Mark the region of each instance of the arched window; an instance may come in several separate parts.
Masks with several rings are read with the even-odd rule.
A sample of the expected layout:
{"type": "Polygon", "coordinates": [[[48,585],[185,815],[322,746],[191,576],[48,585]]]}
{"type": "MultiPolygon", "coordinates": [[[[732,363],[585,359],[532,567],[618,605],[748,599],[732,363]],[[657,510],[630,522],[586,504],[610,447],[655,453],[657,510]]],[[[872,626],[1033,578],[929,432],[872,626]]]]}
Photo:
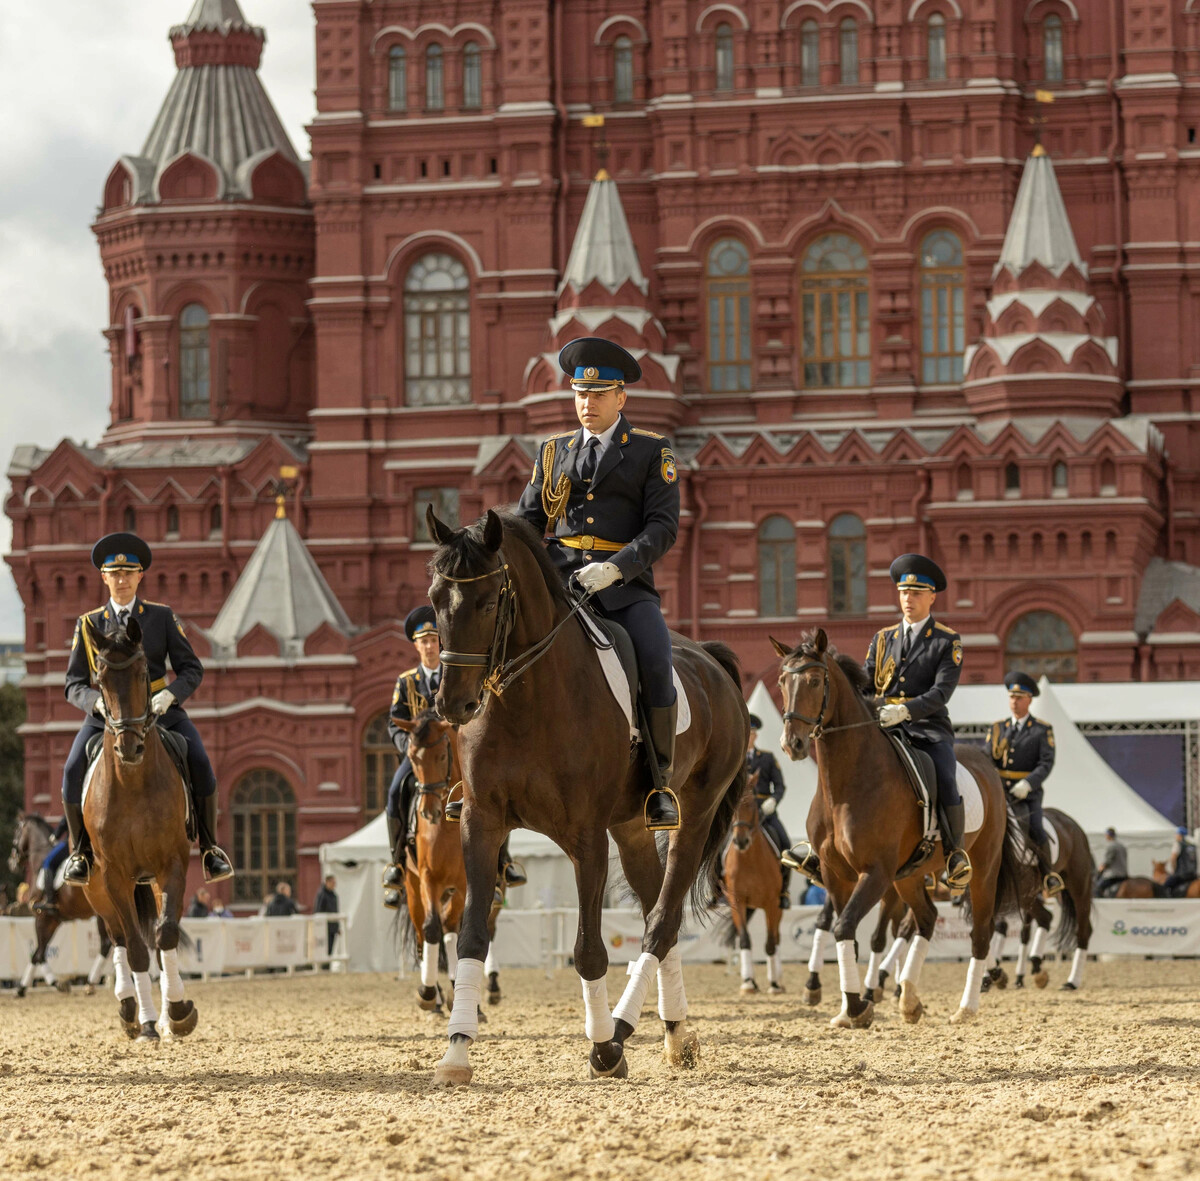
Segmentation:
{"type": "Polygon", "coordinates": [[[137,516],[135,508],[131,505],[124,508],[123,515],[123,529],[127,532],[136,532],[137,526],[137,516]]]}
{"type": "Polygon", "coordinates": [[[828,572],[829,576],[829,609],[831,615],[864,615],[867,609],[866,532],[862,520],[854,514],[841,514],[834,519],[829,528],[828,572]]]}
{"type": "Polygon", "coordinates": [[[1109,496],[1116,495],[1117,489],[1116,465],[1109,459],[1104,459],[1100,467],[1100,495],[1109,496]]]}
{"type": "Polygon", "coordinates": [[[210,376],[209,315],[202,305],[193,303],[184,307],[180,315],[179,346],[180,418],[210,418],[210,376]]]}
{"type": "Polygon", "coordinates": [[[945,19],[941,14],[935,13],[929,17],[927,29],[927,75],[930,80],[944,80],[946,76],[946,34],[945,19]]]}
{"type": "Polygon", "coordinates": [[[209,533],[210,537],[220,537],[223,531],[223,514],[221,505],[219,503],[211,505],[209,513],[209,533]]]}
{"type": "Polygon", "coordinates": [[[388,715],[386,711],[373,718],[366,727],[362,742],[364,795],[363,800],[364,820],[372,818],[384,809],[388,789],[397,764],[396,750],[388,734],[388,715]]]}
{"type": "Polygon", "coordinates": [[[1014,462],[1009,462],[1004,469],[1005,496],[1011,498],[1019,498],[1021,491],[1020,467],[1014,462]]]}
{"type": "Polygon", "coordinates": [[[178,507],[174,504],[167,506],[165,536],[168,540],[178,538],[180,530],[180,520],[178,507]]]}
{"type": "Polygon", "coordinates": [[[1005,667],[1019,669],[1036,678],[1045,675],[1055,682],[1075,682],[1077,675],[1077,647],[1075,638],[1068,623],[1060,616],[1050,611],[1038,610],[1022,615],[1009,631],[1005,649],[1005,667]]]}
{"type": "Polygon", "coordinates": [[[956,476],[956,500],[974,500],[973,478],[971,468],[967,461],[963,460],[958,466],[956,476]]]}
{"type": "Polygon", "coordinates": [[[1057,496],[1068,496],[1068,469],[1065,461],[1059,460],[1054,463],[1052,469],[1052,495],[1057,496]]]}
{"type": "Polygon", "coordinates": [[[841,23],[839,29],[839,50],[840,82],[844,85],[854,85],[859,83],[859,67],[857,25],[853,18],[846,18],[841,23]]]}
{"type": "Polygon", "coordinates": [[[395,46],[389,51],[388,60],[388,110],[403,113],[407,108],[407,56],[403,47],[395,46]]]}
{"type": "Polygon", "coordinates": [[[733,33],[730,25],[723,23],[717,26],[715,36],[715,88],[719,91],[731,91],[734,87],[734,48],[733,33]]]}
{"type": "Polygon", "coordinates": [[[927,384],[947,384],[961,381],[963,374],[963,353],[965,346],[964,288],[965,274],[961,242],[955,234],[946,230],[936,230],[923,239],[920,256],[922,315],[922,383],[927,384]]]}
{"type": "Polygon", "coordinates": [[[820,85],[820,34],[816,20],[808,19],[801,26],[801,85],[808,87],[820,85]]]}
{"type": "Polygon", "coordinates": [[[796,608],[796,556],[795,531],[790,521],[782,515],[773,515],[764,520],[758,531],[759,585],[759,615],[765,617],[777,617],[794,616],[796,608]]]}
{"type": "Polygon", "coordinates": [[[1044,81],[1060,83],[1063,79],[1063,31],[1061,18],[1054,13],[1046,17],[1043,26],[1043,57],[1044,61],[1043,74],[1044,81]]]}
{"type": "Polygon", "coordinates": [[[707,271],[708,345],[708,378],[710,391],[748,391],[752,389],[751,368],[751,332],[749,254],[744,244],[736,238],[722,238],[709,251],[707,271]]]}
{"type": "Polygon", "coordinates": [[[427,110],[436,111],[444,109],[444,57],[442,47],[433,43],[426,51],[426,100],[425,105],[427,110]]]}
{"type": "Polygon", "coordinates": [[[463,100],[462,104],[465,109],[479,109],[482,105],[482,61],[480,46],[474,42],[468,42],[463,48],[463,100]]]}
{"type": "Polygon", "coordinates": [[[800,285],[803,326],[803,374],[805,387],[830,388],[868,385],[870,378],[870,323],[867,260],[860,244],[845,234],[836,233],[822,236],[812,243],[804,255],[800,285]]]}
{"type": "Polygon", "coordinates": [[[281,775],[268,769],[255,769],[239,780],[231,794],[233,838],[230,848],[236,873],[233,884],[234,901],[257,901],[268,897],[278,881],[286,881],[296,888],[296,799],[291,787],[281,775]]]}
{"type": "Polygon", "coordinates": [[[405,346],[405,400],[408,405],[428,405],[470,402],[470,313],[468,276],[461,262],[444,252],[423,255],[409,270],[404,284],[405,346]]]}
{"type": "Polygon", "coordinates": [[[625,35],[620,35],[614,43],[613,101],[617,103],[631,103],[634,97],[633,74],[633,48],[631,39],[625,35]]]}

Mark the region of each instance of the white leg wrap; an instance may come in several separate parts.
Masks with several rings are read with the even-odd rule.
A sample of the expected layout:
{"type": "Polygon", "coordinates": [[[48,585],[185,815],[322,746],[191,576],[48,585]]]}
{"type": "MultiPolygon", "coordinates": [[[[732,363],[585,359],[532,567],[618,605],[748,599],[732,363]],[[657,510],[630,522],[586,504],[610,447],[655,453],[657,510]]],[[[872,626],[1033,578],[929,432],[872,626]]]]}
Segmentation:
{"type": "Polygon", "coordinates": [[[20,987],[27,990],[31,985],[33,981],[35,969],[34,964],[28,963],[20,981],[20,987]]]}
{"type": "Polygon", "coordinates": [[[88,983],[93,986],[99,985],[103,976],[104,970],[107,963],[107,958],[103,955],[98,954],[95,959],[88,976],[88,983]]]}
{"type": "Polygon", "coordinates": [[[989,957],[994,964],[998,966],[1001,962],[1005,937],[1003,933],[996,931],[992,937],[989,950],[989,957]]]}
{"type": "Polygon", "coordinates": [[[810,972],[819,972],[824,961],[824,949],[828,942],[832,940],[831,932],[818,928],[814,933],[813,944],[808,966],[810,972]]]}
{"type": "Polygon", "coordinates": [[[1018,951],[1015,974],[1018,978],[1023,977],[1026,972],[1028,963],[1028,944],[1021,942],[1018,951]]]}
{"type": "Polygon", "coordinates": [[[177,949],[160,952],[162,971],[162,991],[164,1002],[179,1002],[183,1000],[185,995],[184,983],[180,972],[177,949]]]}
{"type": "Polygon", "coordinates": [[[1070,974],[1067,981],[1072,984],[1077,988],[1081,987],[1085,962],[1087,953],[1081,949],[1077,948],[1074,953],[1070,974]]]}
{"type": "Polygon", "coordinates": [[[44,961],[39,967],[39,972],[42,978],[47,985],[52,986],[56,983],[56,977],[44,961]]]}
{"type": "Polygon", "coordinates": [[[423,946],[423,952],[421,968],[421,982],[423,987],[430,988],[436,985],[438,976],[439,944],[425,942],[423,946]]]}
{"type": "Polygon", "coordinates": [[[861,994],[861,980],[856,958],[854,939],[840,941],[836,944],[841,990],[844,994],[861,994]]]}
{"type": "Polygon", "coordinates": [[[780,985],[782,981],[782,964],[781,953],[778,949],[767,957],[767,975],[769,984],[776,985],[780,985]]]}
{"type": "Polygon", "coordinates": [[[929,940],[918,935],[914,938],[908,951],[902,971],[899,978],[899,983],[909,983],[915,986],[919,981],[921,972],[928,953],[929,945],[929,940]]]}
{"type": "Polygon", "coordinates": [[[448,1024],[448,1035],[452,1037],[461,1033],[474,1041],[478,1035],[478,1012],[482,989],[484,967],[483,962],[477,959],[463,958],[459,961],[454,983],[454,1002],[448,1024]]]}
{"type": "Polygon", "coordinates": [[[593,981],[581,980],[585,1009],[585,1034],[591,1042],[607,1042],[612,1040],[615,1032],[615,1024],[608,1002],[606,976],[593,981]]]}
{"type": "Polygon", "coordinates": [[[1047,934],[1047,929],[1040,926],[1035,927],[1031,941],[1030,948],[1030,959],[1042,956],[1042,950],[1047,934]]]}
{"type": "Polygon", "coordinates": [[[135,995],[134,978],[128,964],[128,953],[125,947],[115,946],[113,952],[114,978],[114,992],[119,1001],[135,995]]]}
{"type": "Polygon", "coordinates": [[[453,980],[456,974],[458,961],[457,948],[457,932],[446,932],[443,937],[443,943],[445,950],[447,962],[447,968],[449,976],[453,980]]]}
{"type": "Polygon", "coordinates": [[[155,1003],[153,983],[148,972],[134,972],[133,981],[138,1007],[138,1022],[144,1024],[148,1022],[156,1024],[158,1020],[158,1014],[155,1003]]]}
{"type": "Polygon", "coordinates": [[[495,953],[494,942],[489,942],[488,948],[484,965],[485,974],[490,975],[499,971],[499,965],[495,953]]]}
{"type": "Polygon", "coordinates": [[[684,986],[682,962],[678,946],[675,946],[660,963],[658,973],[658,1012],[661,1019],[666,1022],[675,1022],[684,1020],[687,1015],[687,1000],[684,986]]]}
{"type": "Polygon", "coordinates": [[[613,1012],[614,1018],[625,1021],[632,1029],[636,1029],[650,984],[659,969],[659,959],[651,953],[643,952],[634,964],[626,987],[613,1012]]]}
{"type": "Polygon", "coordinates": [[[881,963],[883,959],[883,953],[872,951],[869,957],[864,983],[865,989],[873,989],[877,987],[879,982],[879,972],[881,963]]]}
{"type": "Polygon", "coordinates": [[[753,958],[751,949],[741,949],[739,954],[741,978],[744,980],[749,980],[753,978],[753,958]]]}
{"type": "Polygon", "coordinates": [[[972,958],[969,963],[966,982],[960,1008],[975,1012],[979,1010],[982,981],[986,972],[986,960],[972,958]]]}
{"type": "Polygon", "coordinates": [[[897,937],[879,965],[879,971],[894,975],[897,970],[897,965],[902,963],[907,947],[907,940],[897,937]]]}

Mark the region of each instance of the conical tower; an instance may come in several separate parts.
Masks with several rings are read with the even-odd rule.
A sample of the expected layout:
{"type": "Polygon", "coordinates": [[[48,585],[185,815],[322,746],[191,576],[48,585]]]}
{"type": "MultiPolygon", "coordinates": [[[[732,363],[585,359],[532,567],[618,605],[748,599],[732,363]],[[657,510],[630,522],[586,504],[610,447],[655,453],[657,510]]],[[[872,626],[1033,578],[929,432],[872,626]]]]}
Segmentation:
{"type": "Polygon", "coordinates": [[[1087,266],[1080,256],[1050,157],[1039,143],[1027,159],[988,300],[983,338],[966,351],[964,391],[971,410],[982,419],[1009,418],[1025,415],[1107,417],[1117,415],[1123,386],[1117,371],[1117,338],[1105,334],[1104,312],[1091,293],[1087,266]]]}

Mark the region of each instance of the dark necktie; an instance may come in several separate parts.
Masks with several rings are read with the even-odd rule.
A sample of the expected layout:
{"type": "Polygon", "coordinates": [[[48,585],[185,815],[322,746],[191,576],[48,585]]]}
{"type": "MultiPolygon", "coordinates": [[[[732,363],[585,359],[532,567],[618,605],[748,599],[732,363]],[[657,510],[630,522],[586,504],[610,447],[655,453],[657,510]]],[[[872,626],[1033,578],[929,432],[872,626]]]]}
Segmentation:
{"type": "Polygon", "coordinates": [[[580,473],[583,480],[589,483],[593,478],[597,468],[599,445],[599,438],[594,436],[589,438],[585,446],[585,451],[580,466],[580,473]]]}
{"type": "Polygon", "coordinates": [[[122,630],[126,630],[129,616],[129,609],[121,609],[118,613],[117,619],[118,627],[122,630]]]}
{"type": "Polygon", "coordinates": [[[901,662],[907,658],[910,645],[911,628],[905,625],[903,632],[900,654],[901,662]]]}
{"type": "Polygon", "coordinates": [[[429,689],[431,698],[436,693],[440,682],[440,670],[435,670],[429,677],[429,689]]]}

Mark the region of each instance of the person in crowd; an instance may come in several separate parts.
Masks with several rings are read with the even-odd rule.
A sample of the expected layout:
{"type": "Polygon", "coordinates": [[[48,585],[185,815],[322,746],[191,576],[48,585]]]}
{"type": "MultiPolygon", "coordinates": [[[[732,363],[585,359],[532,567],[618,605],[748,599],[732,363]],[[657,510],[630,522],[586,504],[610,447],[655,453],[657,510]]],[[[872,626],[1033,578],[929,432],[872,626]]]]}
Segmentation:
{"type": "Polygon", "coordinates": [[[1099,868],[1094,892],[1096,897],[1112,897],[1121,884],[1128,876],[1128,856],[1126,847],[1118,838],[1114,828],[1108,827],[1105,833],[1106,844],[1104,858],[1099,868]]]}
{"type": "Polygon", "coordinates": [[[1197,878],[1197,851],[1186,827],[1181,825],[1177,828],[1176,839],[1172,849],[1169,865],[1170,873],[1164,884],[1164,892],[1169,896],[1181,896],[1186,893],[1188,885],[1197,878]]]}
{"type": "Polygon", "coordinates": [[[289,917],[299,913],[300,909],[292,897],[292,890],[290,884],[285,881],[279,881],[276,886],[275,891],[265,904],[261,912],[264,917],[289,917]]]}
{"type": "MultiPolygon", "coordinates": [[[[337,883],[335,875],[329,873],[324,879],[323,883],[317,893],[312,910],[313,914],[324,913],[337,914],[339,910],[339,902],[336,890],[337,883]]],[[[339,924],[334,921],[327,923],[327,955],[332,955],[339,924]]]]}
{"type": "Polygon", "coordinates": [[[214,897],[211,901],[211,907],[209,917],[225,919],[230,919],[235,917],[234,915],[220,898],[214,897]]]}
{"type": "Polygon", "coordinates": [[[202,886],[196,892],[185,916],[189,918],[208,918],[211,913],[211,897],[209,891],[202,886]]]}

